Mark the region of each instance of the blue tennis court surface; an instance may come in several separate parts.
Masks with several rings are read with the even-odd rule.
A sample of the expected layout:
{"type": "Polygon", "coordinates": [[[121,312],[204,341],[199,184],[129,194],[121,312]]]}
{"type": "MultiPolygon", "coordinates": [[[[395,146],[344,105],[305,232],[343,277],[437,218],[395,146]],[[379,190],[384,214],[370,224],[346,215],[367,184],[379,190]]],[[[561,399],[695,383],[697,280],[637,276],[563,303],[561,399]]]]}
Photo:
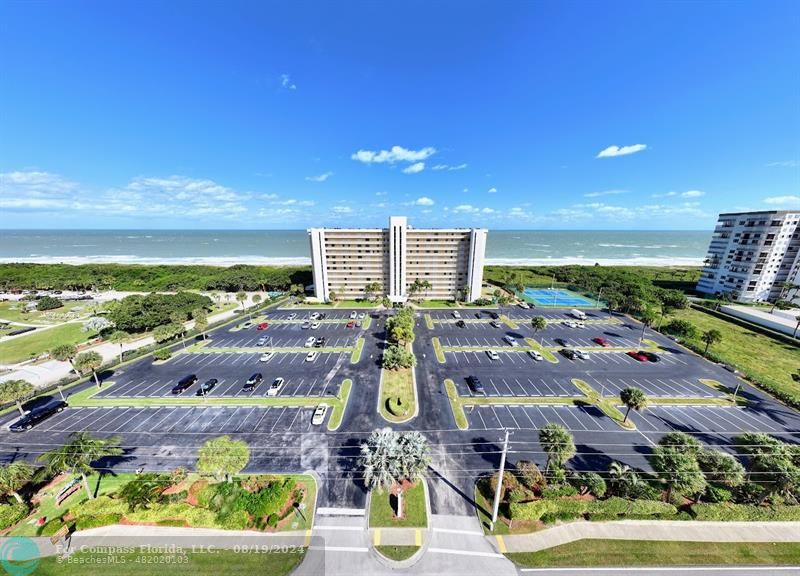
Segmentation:
{"type": "Polygon", "coordinates": [[[533,302],[536,306],[551,307],[593,307],[597,304],[594,300],[564,289],[558,289],[526,288],[523,293],[529,301],[533,302]]]}

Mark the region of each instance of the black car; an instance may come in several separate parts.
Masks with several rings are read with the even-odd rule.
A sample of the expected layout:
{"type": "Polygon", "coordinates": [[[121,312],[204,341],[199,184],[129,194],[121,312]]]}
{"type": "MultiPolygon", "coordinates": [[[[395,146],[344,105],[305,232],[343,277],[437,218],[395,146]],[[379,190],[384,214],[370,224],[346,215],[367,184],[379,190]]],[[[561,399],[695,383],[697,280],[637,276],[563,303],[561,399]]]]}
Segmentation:
{"type": "Polygon", "coordinates": [[[491,318],[496,320],[499,319],[499,314],[498,314],[495,312],[491,312],[491,318]]]}
{"type": "Polygon", "coordinates": [[[475,318],[481,319],[480,318],[482,317],[482,313],[480,312],[476,312],[475,314],[475,318]]]}
{"type": "Polygon", "coordinates": [[[326,313],[320,313],[318,317],[318,320],[322,320],[326,318],[326,313]]]}
{"type": "Polygon", "coordinates": [[[243,388],[243,391],[252,391],[256,388],[259,383],[263,381],[263,377],[261,373],[254,373],[246,382],[243,388]]]}
{"type": "Polygon", "coordinates": [[[566,348],[564,348],[560,350],[561,354],[571,360],[574,360],[577,356],[576,351],[572,349],[566,348]]]}
{"type": "Polygon", "coordinates": [[[326,341],[326,337],[318,337],[315,341],[313,347],[318,348],[324,347],[326,341]]]}
{"type": "Polygon", "coordinates": [[[652,352],[644,351],[643,350],[642,354],[646,357],[648,361],[653,362],[658,362],[662,359],[658,355],[652,352]]]}
{"type": "Polygon", "coordinates": [[[555,338],[554,340],[558,345],[563,346],[567,346],[569,345],[567,340],[564,338],[555,338]]]}
{"type": "Polygon", "coordinates": [[[67,407],[67,403],[59,399],[33,409],[11,425],[8,429],[12,432],[20,432],[31,429],[35,425],[67,407]]]}
{"type": "Polygon", "coordinates": [[[196,393],[197,396],[204,396],[211,392],[214,389],[218,382],[218,379],[212,378],[204,382],[199,388],[196,393]]]}
{"type": "Polygon", "coordinates": [[[456,322],[456,326],[460,328],[464,328],[466,325],[464,321],[465,320],[459,320],[456,322]]]}
{"type": "Polygon", "coordinates": [[[199,380],[195,374],[190,374],[183,377],[171,390],[172,394],[180,394],[185,391],[199,380]]]}
{"type": "Polygon", "coordinates": [[[485,394],[484,388],[479,378],[475,376],[469,376],[467,379],[467,383],[469,387],[474,393],[478,393],[485,394]]]}

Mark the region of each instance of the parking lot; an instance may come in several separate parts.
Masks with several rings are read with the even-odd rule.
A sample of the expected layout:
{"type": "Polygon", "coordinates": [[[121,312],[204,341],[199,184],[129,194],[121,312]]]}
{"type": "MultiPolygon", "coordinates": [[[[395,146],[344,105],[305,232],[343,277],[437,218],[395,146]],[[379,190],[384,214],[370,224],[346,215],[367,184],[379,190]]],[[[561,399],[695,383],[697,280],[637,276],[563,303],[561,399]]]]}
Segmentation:
{"type": "Polygon", "coordinates": [[[314,408],[286,407],[143,407],[137,408],[120,406],[105,408],[68,408],[63,413],[55,415],[36,428],[37,432],[56,433],[78,430],[89,430],[96,433],[119,434],[137,433],[172,434],[218,434],[296,432],[308,432],[322,427],[310,424],[314,408]]]}
{"type": "Polygon", "coordinates": [[[337,395],[342,379],[336,377],[340,367],[349,363],[351,354],[343,352],[331,353],[321,352],[313,362],[307,362],[305,353],[283,353],[277,352],[266,362],[260,362],[261,353],[185,353],[177,355],[164,364],[156,365],[146,360],[124,368],[111,377],[115,384],[106,386],[94,396],[99,398],[122,397],[172,397],[171,389],[180,379],[189,374],[197,374],[198,382],[183,392],[182,396],[193,396],[205,380],[215,378],[219,380],[215,388],[209,393],[208,397],[246,397],[265,396],[267,389],[275,378],[282,377],[285,381],[279,396],[323,397],[337,395]],[[250,376],[257,372],[262,374],[263,382],[252,391],[243,391],[242,387],[250,376]]]}
{"type": "Polygon", "coordinates": [[[470,428],[475,430],[510,429],[539,429],[549,423],[560,423],[569,430],[584,431],[620,431],[619,426],[594,406],[551,405],[477,405],[465,408],[470,428]]]}
{"type": "Polygon", "coordinates": [[[253,327],[236,331],[221,331],[213,335],[207,346],[216,348],[229,347],[245,348],[249,347],[284,348],[302,348],[309,337],[325,337],[325,347],[352,348],[359,337],[363,336],[363,329],[346,329],[342,323],[321,324],[318,329],[302,329],[299,323],[286,323],[284,324],[272,324],[266,329],[260,331],[253,327]],[[263,338],[264,344],[258,345],[258,341],[263,338]]]}

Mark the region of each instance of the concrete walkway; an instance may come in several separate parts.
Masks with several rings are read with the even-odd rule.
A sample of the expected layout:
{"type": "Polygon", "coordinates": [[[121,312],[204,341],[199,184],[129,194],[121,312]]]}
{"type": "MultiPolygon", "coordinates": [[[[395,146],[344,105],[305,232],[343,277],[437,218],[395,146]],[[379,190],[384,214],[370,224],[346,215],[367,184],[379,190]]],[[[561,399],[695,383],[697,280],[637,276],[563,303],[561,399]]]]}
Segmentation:
{"type": "Polygon", "coordinates": [[[516,535],[496,536],[491,540],[495,550],[502,553],[525,552],[533,552],[584,539],[604,539],[672,541],[719,542],[800,542],[800,522],[718,522],[647,520],[606,521],[602,522],[571,522],[533,533],[516,535]]]}

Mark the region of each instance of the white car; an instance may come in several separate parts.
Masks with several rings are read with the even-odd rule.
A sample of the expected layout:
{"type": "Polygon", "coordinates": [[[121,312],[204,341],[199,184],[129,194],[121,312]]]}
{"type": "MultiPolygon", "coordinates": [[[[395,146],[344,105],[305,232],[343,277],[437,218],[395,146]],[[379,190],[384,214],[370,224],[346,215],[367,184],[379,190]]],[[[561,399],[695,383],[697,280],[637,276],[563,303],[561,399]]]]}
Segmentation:
{"type": "Polygon", "coordinates": [[[507,335],[503,337],[505,338],[504,339],[509,345],[513,347],[517,347],[519,345],[517,341],[514,337],[507,335]]]}
{"type": "Polygon", "coordinates": [[[296,318],[297,314],[295,313],[291,313],[287,316],[287,320],[292,320],[296,318]]]}
{"type": "Polygon", "coordinates": [[[538,351],[534,350],[529,350],[527,354],[530,357],[536,361],[542,361],[543,357],[538,351]]]}
{"type": "Polygon", "coordinates": [[[519,308],[525,309],[529,309],[530,307],[528,303],[524,302],[521,302],[517,304],[519,308]]]}
{"type": "Polygon", "coordinates": [[[312,329],[318,329],[320,326],[321,325],[320,322],[313,322],[310,327],[312,329]]]}
{"type": "Polygon", "coordinates": [[[584,351],[580,350],[575,350],[575,354],[579,359],[584,360],[588,360],[590,357],[588,353],[584,351]]]}
{"type": "Polygon", "coordinates": [[[312,336],[311,336],[309,337],[308,337],[304,344],[304,348],[309,348],[313,347],[316,340],[316,338],[312,336]]]}
{"type": "Polygon", "coordinates": [[[313,312],[310,316],[310,320],[315,320],[319,319],[319,313],[317,312],[313,312]]]}
{"type": "Polygon", "coordinates": [[[453,311],[452,313],[452,317],[455,319],[461,319],[461,316],[459,311],[453,311]]]}
{"type": "Polygon", "coordinates": [[[496,352],[492,350],[487,350],[486,353],[488,357],[492,360],[499,360],[499,354],[496,352]]]}
{"type": "Polygon", "coordinates": [[[308,353],[305,359],[306,362],[313,362],[316,358],[318,354],[318,352],[314,351],[308,353]]]}
{"type": "Polygon", "coordinates": [[[359,319],[361,319],[365,318],[365,313],[363,312],[361,312],[358,316],[359,319]]]}
{"type": "Polygon", "coordinates": [[[352,311],[349,316],[350,319],[355,319],[358,317],[358,313],[356,311],[352,311]]]}
{"type": "Polygon", "coordinates": [[[260,358],[260,362],[268,362],[273,357],[274,353],[275,352],[270,351],[270,352],[263,353],[260,358]]]}
{"type": "Polygon", "coordinates": [[[568,321],[564,321],[564,325],[571,328],[577,328],[578,326],[577,322],[570,320],[566,320],[568,321]]]}
{"type": "Polygon", "coordinates": [[[284,378],[278,376],[273,382],[270,386],[267,392],[267,396],[277,396],[284,383],[284,378]]]}
{"type": "Polygon", "coordinates": [[[575,328],[584,329],[585,327],[585,323],[583,322],[574,322],[574,326],[575,328]]]}
{"type": "Polygon", "coordinates": [[[313,414],[311,421],[312,425],[321,425],[324,420],[328,410],[328,405],[322,404],[317,406],[313,414]]]}

